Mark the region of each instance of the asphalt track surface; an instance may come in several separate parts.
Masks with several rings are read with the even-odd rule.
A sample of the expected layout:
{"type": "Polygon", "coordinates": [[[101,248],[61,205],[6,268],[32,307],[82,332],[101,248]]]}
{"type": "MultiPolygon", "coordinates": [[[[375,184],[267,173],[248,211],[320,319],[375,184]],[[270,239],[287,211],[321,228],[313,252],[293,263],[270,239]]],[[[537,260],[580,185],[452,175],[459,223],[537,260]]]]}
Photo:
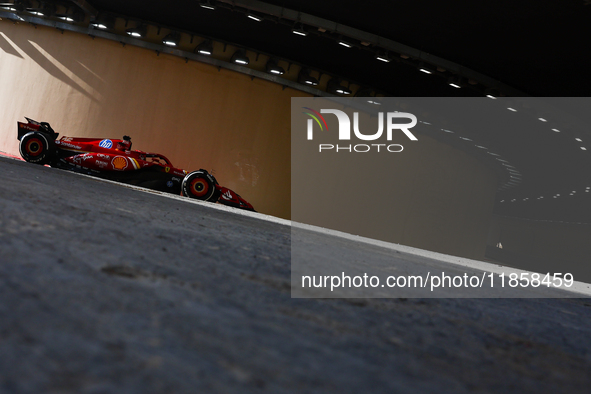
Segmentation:
{"type": "Polygon", "coordinates": [[[0,393],[300,393],[304,392],[443,393],[491,392],[505,393],[588,392],[591,385],[591,301],[579,299],[292,299],[290,295],[290,226],[199,204],[140,191],[67,172],[0,157],[0,393]]]}

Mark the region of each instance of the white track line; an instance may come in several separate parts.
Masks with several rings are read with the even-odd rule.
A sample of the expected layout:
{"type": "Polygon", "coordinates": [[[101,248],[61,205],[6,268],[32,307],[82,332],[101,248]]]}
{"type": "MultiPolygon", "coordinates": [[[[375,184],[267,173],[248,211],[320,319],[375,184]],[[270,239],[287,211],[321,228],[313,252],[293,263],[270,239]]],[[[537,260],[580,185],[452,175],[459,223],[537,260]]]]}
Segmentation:
{"type": "MultiPolygon", "coordinates": [[[[524,273],[532,274],[533,272],[481,261],[464,258],[440,253],[388,242],[373,239],[324,228],[303,224],[296,222],[292,222],[293,227],[299,228],[349,240],[363,243],[417,256],[428,258],[438,261],[481,271],[490,272],[497,274],[505,273],[505,275],[513,273],[519,274],[524,273]]],[[[574,281],[572,287],[556,287],[556,289],[591,297],[591,284],[578,281],[574,281]]]]}

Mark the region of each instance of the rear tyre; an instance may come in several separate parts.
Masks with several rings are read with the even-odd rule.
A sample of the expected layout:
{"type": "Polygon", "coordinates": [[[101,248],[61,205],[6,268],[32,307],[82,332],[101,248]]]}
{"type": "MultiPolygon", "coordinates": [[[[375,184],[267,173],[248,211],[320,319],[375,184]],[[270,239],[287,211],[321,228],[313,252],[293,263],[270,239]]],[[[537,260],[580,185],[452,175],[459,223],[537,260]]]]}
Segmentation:
{"type": "Polygon", "coordinates": [[[56,157],[55,144],[53,140],[43,133],[37,132],[31,132],[24,135],[21,139],[19,145],[19,151],[24,160],[28,162],[42,165],[49,164],[54,161],[56,157]]]}
{"type": "Polygon", "coordinates": [[[215,182],[212,176],[206,170],[199,170],[187,174],[183,180],[182,185],[182,192],[184,196],[201,200],[215,202],[217,193],[216,192],[215,182]]]}

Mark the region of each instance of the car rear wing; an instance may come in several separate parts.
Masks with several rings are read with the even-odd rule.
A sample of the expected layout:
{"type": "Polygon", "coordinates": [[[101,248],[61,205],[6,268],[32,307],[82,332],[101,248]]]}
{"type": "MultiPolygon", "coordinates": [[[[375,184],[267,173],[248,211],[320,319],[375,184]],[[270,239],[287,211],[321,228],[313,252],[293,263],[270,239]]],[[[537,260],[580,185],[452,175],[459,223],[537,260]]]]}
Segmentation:
{"type": "Polygon", "coordinates": [[[42,132],[48,134],[53,140],[57,139],[59,133],[56,133],[51,127],[49,123],[45,122],[38,122],[28,118],[26,118],[29,123],[17,122],[17,139],[20,141],[23,136],[30,132],[42,132]]]}

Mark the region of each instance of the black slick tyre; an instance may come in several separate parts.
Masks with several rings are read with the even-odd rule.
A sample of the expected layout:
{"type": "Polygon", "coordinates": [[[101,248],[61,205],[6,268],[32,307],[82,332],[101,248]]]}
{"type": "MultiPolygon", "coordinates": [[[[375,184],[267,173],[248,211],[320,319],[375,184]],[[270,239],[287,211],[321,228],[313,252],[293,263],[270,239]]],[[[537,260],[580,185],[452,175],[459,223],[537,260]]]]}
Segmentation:
{"type": "Polygon", "coordinates": [[[184,196],[201,200],[215,202],[216,190],[215,183],[210,174],[203,170],[194,171],[186,175],[182,183],[182,192],[184,196]]]}
{"type": "Polygon", "coordinates": [[[31,163],[43,165],[51,163],[56,158],[55,145],[53,140],[43,133],[34,131],[26,134],[21,138],[19,145],[19,151],[24,160],[31,163]]]}

